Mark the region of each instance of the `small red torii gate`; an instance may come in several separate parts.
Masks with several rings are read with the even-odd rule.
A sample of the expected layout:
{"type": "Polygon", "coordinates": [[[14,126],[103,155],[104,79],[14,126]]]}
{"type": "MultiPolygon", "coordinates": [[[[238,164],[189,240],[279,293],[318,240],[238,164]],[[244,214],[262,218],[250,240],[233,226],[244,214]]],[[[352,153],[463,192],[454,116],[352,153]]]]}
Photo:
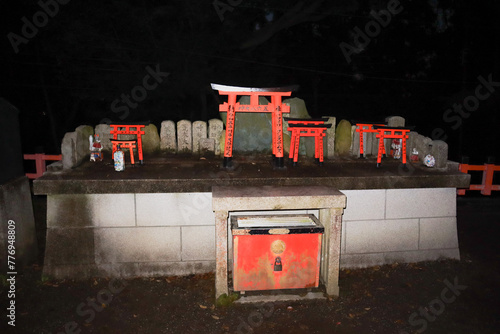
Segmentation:
{"type": "Polygon", "coordinates": [[[215,84],[211,84],[212,89],[217,90],[219,94],[228,96],[228,102],[219,105],[219,111],[223,112],[227,112],[226,131],[223,167],[231,167],[232,154],[234,134],[235,116],[236,112],[268,112],[272,113],[272,153],[275,160],[276,167],[283,167],[284,163],[283,154],[284,154],[283,143],[283,120],[282,113],[289,113],[291,108],[287,105],[282,103],[282,96],[291,96],[292,91],[296,90],[298,86],[281,87],[273,88],[255,88],[230,86],[215,84]],[[238,96],[250,96],[250,105],[242,105],[236,101],[238,96]],[[271,102],[266,105],[259,105],[259,96],[271,96],[271,102]]]}

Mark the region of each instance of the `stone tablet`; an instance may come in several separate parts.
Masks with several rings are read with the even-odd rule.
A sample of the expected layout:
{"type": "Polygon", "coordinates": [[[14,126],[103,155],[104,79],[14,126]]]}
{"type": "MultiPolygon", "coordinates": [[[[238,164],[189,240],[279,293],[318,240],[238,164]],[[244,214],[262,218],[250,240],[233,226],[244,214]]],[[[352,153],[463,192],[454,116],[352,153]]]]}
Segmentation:
{"type": "Polygon", "coordinates": [[[190,121],[186,120],[182,120],[178,122],[177,123],[177,138],[178,150],[176,150],[180,153],[191,153],[192,151],[192,125],[190,121]]]}
{"type": "Polygon", "coordinates": [[[332,124],[332,126],[326,130],[326,138],[325,140],[326,142],[324,146],[324,156],[330,159],[334,159],[335,138],[336,122],[336,118],[331,116],[321,116],[324,118],[328,118],[328,120],[324,123],[327,124],[332,124]]]}
{"type": "Polygon", "coordinates": [[[207,123],[202,121],[195,121],[192,125],[192,136],[193,140],[192,144],[193,148],[193,153],[198,154],[200,151],[200,140],[203,139],[207,138],[207,123]]]}
{"type": "Polygon", "coordinates": [[[163,150],[170,152],[176,152],[177,150],[175,123],[173,121],[167,120],[169,121],[164,121],[161,123],[160,138],[160,149],[163,150]]]}
{"type": "Polygon", "coordinates": [[[208,122],[208,138],[214,139],[215,143],[215,152],[216,156],[221,154],[220,145],[220,140],[221,134],[223,130],[223,124],[222,120],[216,119],[210,119],[208,122]]]}

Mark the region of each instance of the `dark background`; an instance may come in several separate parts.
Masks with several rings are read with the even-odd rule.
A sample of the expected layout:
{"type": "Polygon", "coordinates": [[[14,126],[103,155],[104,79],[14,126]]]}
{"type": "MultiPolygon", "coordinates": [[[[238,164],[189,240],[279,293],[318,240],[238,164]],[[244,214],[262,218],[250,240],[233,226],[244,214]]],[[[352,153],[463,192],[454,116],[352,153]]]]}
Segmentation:
{"type": "Polygon", "coordinates": [[[367,23],[373,20],[370,11],[386,10],[389,1],[351,0],[278,1],[228,0],[213,1],[173,0],[70,1],[59,7],[58,12],[15,52],[7,35],[13,33],[22,36],[23,16],[33,23],[33,15],[42,10],[37,1],[16,0],[2,3],[0,10],[2,17],[0,79],[0,95],[19,108],[24,153],[42,151],[48,154],[59,153],[61,140],[65,133],[82,124],[96,125],[103,119],[120,120],[120,114],[113,112],[110,103],[143,82],[147,67],[158,68],[171,74],[128,114],[126,121],[149,119],[159,127],[161,120],[207,120],[218,116],[219,95],[210,88],[210,82],[232,85],[262,87],[297,84],[301,89],[291,95],[304,99],[311,116],[333,115],[340,119],[378,121],[390,115],[401,115],[422,134],[431,137],[439,127],[443,134],[433,138],[448,141],[450,158],[456,160],[467,154],[474,163],[484,163],[489,155],[500,157],[499,123],[500,87],[466,118],[460,116],[460,127],[443,119],[445,111],[474,93],[481,76],[500,83],[500,2],[492,0],[478,1],[456,0],[399,1],[403,11],[391,18],[391,22],[347,62],[340,47],[342,41],[355,46],[353,31],[356,26],[364,31],[367,23]],[[223,12],[222,21],[213,3],[223,12]]]}

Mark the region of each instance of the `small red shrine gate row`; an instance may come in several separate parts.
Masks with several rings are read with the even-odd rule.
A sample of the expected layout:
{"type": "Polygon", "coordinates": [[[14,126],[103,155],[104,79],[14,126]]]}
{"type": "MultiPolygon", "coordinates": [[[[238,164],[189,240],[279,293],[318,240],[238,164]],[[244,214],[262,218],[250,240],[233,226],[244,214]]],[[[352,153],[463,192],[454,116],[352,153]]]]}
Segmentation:
{"type": "Polygon", "coordinates": [[[471,184],[468,189],[458,189],[457,192],[458,195],[465,195],[467,190],[480,190],[482,195],[491,195],[491,191],[500,191],[500,185],[493,185],[493,180],[494,172],[500,171],[500,165],[489,164],[487,163],[483,165],[479,165],[459,164],[459,171],[464,173],[468,173],[468,171],[483,171],[482,184],[471,184]]]}
{"type": "Polygon", "coordinates": [[[142,134],[143,136],[145,134],[144,127],[150,123],[151,122],[147,121],[142,122],[125,122],[127,123],[116,122],[110,125],[111,129],[109,133],[113,135],[113,139],[110,140],[113,146],[112,149],[112,158],[117,149],[118,145],[122,148],[127,148],[130,150],[130,154],[131,164],[134,165],[135,163],[133,155],[133,148],[137,148],[139,160],[140,164],[143,164],[142,134]],[[122,140],[118,139],[118,135],[135,135],[137,139],[135,140],[122,140]]]}
{"type": "MultiPolygon", "coordinates": [[[[364,138],[363,134],[366,132],[367,133],[378,133],[380,132],[372,127],[376,126],[380,126],[381,127],[386,126],[386,124],[382,122],[363,122],[361,123],[357,122],[353,122],[356,126],[356,132],[359,132],[359,148],[360,158],[362,158],[364,153],[364,138]]],[[[383,154],[387,154],[386,153],[384,148],[383,154]]]]}
{"type": "Polygon", "coordinates": [[[283,154],[284,154],[283,143],[283,120],[282,113],[289,113],[291,108],[287,105],[282,103],[282,96],[291,96],[291,92],[297,89],[297,86],[270,88],[253,88],[221,85],[211,83],[212,89],[217,90],[219,94],[228,96],[228,102],[219,105],[219,111],[223,112],[227,112],[226,131],[224,150],[224,156],[223,167],[232,167],[232,155],[235,124],[235,112],[267,112],[272,113],[272,152],[276,167],[283,167],[284,163],[283,154]],[[250,96],[250,105],[241,105],[237,100],[237,96],[250,96]],[[271,96],[271,102],[266,105],[259,105],[259,96],[271,96]]]}
{"type": "Polygon", "coordinates": [[[402,162],[405,167],[406,165],[406,140],[409,138],[408,133],[412,130],[409,128],[397,127],[377,126],[375,124],[372,128],[378,132],[376,136],[379,140],[377,160],[377,167],[379,167],[381,162],[382,155],[386,153],[384,139],[401,139],[402,151],[401,150],[402,162]]]}
{"type": "Polygon", "coordinates": [[[287,130],[292,132],[289,152],[289,159],[293,159],[293,165],[297,165],[300,141],[300,137],[315,137],[315,158],[321,166],[324,159],[323,139],[326,135],[326,130],[332,126],[332,124],[325,124],[328,118],[307,119],[289,118],[283,118],[288,122],[289,126],[287,130]]]}
{"type": "Polygon", "coordinates": [[[28,173],[24,174],[30,179],[36,179],[42,176],[43,174],[46,170],[46,165],[45,161],[58,161],[62,160],[62,155],[47,155],[43,153],[39,153],[35,154],[24,154],[24,160],[35,160],[36,168],[36,173],[28,173]]]}

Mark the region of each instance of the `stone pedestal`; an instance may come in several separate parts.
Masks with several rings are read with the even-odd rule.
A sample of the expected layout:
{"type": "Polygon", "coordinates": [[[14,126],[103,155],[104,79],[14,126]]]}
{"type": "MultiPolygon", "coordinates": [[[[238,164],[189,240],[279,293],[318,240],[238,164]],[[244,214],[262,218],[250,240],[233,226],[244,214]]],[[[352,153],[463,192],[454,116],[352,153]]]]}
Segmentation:
{"type": "Polygon", "coordinates": [[[346,204],[346,196],[334,188],[319,186],[293,186],[277,187],[265,186],[263,187],[212,187],[212,208],[215,213],[216,259],[216,298],[224,294],[228,294],[228,219],[229,212],[238,211],[319,209],[319,218],[325,229],[322,250],[321,270],[320,277],[326,288],[327,294],[333,296],[339,296],[338,280],[339,272],[341,230],[343,209],[346,204]]]}

